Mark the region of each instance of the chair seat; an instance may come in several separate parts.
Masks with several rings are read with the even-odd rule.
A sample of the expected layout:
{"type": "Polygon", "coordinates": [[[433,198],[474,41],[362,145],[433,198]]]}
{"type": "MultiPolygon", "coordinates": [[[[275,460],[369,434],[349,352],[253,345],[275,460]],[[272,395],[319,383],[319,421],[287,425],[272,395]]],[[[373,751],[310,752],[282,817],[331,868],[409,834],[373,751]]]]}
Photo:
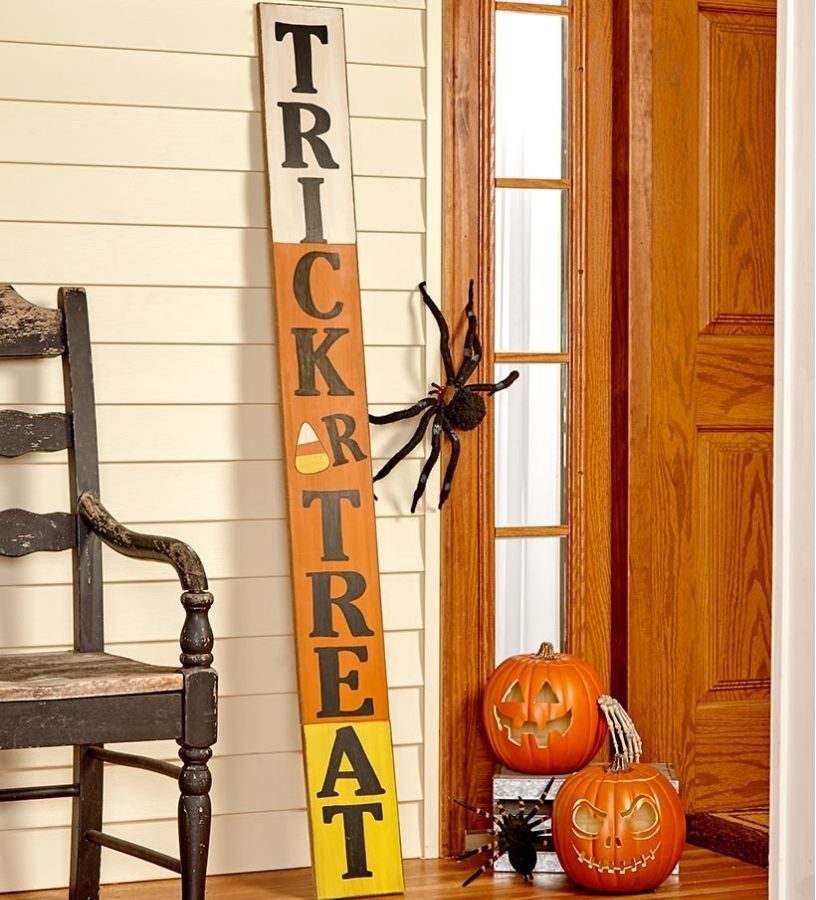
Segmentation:
{"type": "Polygon", "coordinates": [[[123,657],[102,653],[89,653],[64,651],[30,654],[0,654],[0,702],[60,699],[106,695],[122,695],[179,691],[183,688],[183,676],[178,669],[147,664],[123,657]]]}

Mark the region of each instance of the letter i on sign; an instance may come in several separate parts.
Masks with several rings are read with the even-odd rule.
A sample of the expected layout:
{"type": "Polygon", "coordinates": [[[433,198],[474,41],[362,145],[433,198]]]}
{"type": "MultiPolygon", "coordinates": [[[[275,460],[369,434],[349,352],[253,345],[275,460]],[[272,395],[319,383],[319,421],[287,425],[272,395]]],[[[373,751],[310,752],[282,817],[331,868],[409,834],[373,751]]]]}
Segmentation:
{"type": "Polygon", "coordinates": [[[351,167],[343,15],[339,8],[258,4],[262,48],[265,124],[282,418],[289,515],[290,547],[300,705],[315,887],[318,900],[402,893],[403,879],[392,741],[388,705],[370,451],[351,167]]]}

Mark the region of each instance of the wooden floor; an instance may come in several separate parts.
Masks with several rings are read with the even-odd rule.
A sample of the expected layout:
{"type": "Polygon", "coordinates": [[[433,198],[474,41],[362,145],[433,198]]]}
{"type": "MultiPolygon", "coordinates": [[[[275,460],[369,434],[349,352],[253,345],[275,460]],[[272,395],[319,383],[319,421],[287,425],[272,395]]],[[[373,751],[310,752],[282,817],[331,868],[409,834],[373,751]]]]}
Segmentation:
{"type": "MultiPolygon", "coordinates": [[[[482,898],[512,898],[516,900],[577,897],[599,897],[573,888],[564,876],[537,876],[534,885],[527,885],[513,875],[483,876],[466,889],[460,889],[461,880],[472,870],[467,864],[441,860],[412,861],[405,863],[406,883],[405,896],[409,898],[434,898],[459,896],[464,900],[478,900],[482,898]]],[[[724,900],[763,900],[767,897],[767,871],[696,847],[688,847],[681,862],[681,876],[672,876],[655,893],[626,895],[633,898],[718,898],[724,900]]],[[[262,900],[266,898],[290,898],[309,900],[313,897],[310,870],[295,870],[214,877],[208,880],[207,900],[262,900]]],[[[102,900],[179,900],[178,881],[165,881],[112,886],[102,889],[102,900]]],[[[64,890],[7,894],[2,895],[3,900],[65,900],[68,893],[64,890]]]]}

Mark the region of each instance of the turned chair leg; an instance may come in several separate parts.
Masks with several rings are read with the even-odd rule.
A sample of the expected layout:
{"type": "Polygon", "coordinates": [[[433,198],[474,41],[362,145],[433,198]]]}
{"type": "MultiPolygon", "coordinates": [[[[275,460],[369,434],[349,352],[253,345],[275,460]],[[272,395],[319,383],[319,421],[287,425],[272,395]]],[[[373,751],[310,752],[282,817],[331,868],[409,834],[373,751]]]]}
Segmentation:
{"type": "Polygon", "coordinates": [[[79,785],[79,794],[73,798],[70,879],[69,900],[97,900],[99,895],[101,847],[86,840],[83,836],[90,830],[102,830],[103,766],[103,761],[91,757],[88,753],[89,745],[74,746],[74,783],[79,785]]]}
{"type": "Polygon", "coordinates": [[[181,871],[182,900],[205,900],[206,875],[211,824],[211,803],[209,795],[212,779],[207,763],[213,754],[210,748],[195,748],[183,745],[179,752],[183,765],[179,778],[180,794],[178,819],[181,871]]]}

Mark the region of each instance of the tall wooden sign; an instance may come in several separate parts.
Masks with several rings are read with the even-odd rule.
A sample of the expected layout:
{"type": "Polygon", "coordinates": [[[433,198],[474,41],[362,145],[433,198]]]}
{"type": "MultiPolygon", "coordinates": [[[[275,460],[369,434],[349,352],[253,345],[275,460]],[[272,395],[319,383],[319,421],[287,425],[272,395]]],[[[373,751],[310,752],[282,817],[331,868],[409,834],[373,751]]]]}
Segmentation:
{"type": "Polygon", "coordinates": [[[401,893],[403,882],[391,735],[388,708],[369,438],[351,164],[343,18],[341,9],[259,4],[281,399],[287,481],[301,716],[316,893],[320,899],[401,893]]]}

